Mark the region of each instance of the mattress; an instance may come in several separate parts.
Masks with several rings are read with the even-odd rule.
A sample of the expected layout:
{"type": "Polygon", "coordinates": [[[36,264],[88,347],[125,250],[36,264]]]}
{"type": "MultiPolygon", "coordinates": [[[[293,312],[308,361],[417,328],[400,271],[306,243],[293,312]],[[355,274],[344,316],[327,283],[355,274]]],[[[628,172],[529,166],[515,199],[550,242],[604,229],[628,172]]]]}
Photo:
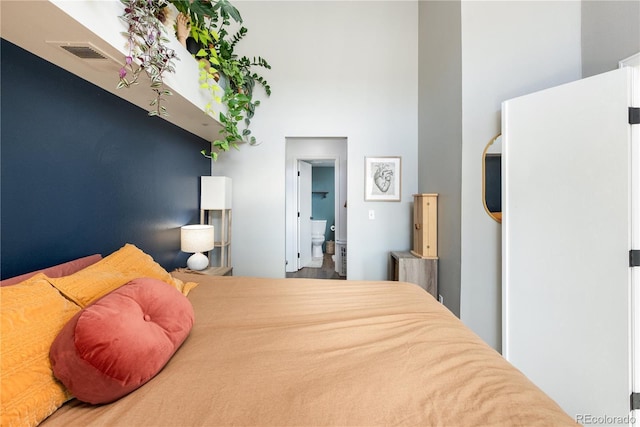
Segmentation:
{"type": "Polygon", "coordinates": [[[195,310],[195,324],[188,338],[161,372],[147,384],[114,403],[98,406],[71,400],[43,422],[43,426],[343,426],[406,425],[433,426],[538,425],[575,426],[575,422],[561,408],[499,354],[487,345],[450,312],[420,287],[405,282],[223,277],[173,273],[178,279],[200,283],[188,296],[195,310]]]}

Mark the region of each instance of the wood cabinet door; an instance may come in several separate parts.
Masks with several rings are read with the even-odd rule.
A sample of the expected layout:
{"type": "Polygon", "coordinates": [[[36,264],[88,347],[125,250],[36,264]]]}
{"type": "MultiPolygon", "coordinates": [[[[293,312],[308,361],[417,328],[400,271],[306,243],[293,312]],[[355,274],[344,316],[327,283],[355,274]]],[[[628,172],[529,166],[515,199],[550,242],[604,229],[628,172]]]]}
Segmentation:
{"type": "Polygon", "coordinates": [[[423,213],[422,198],[417,196],[414,197],[413,228],[413,250],[418,256],[422,256],[424,248],[423,217],[423,213]]]}
{"type": "Polygon", "coordinates": [[[414,196],[413,239],[413,248],[412,253],[417,256],[424,258],[437,258],[437,194],[418,194],[414,196]]]}

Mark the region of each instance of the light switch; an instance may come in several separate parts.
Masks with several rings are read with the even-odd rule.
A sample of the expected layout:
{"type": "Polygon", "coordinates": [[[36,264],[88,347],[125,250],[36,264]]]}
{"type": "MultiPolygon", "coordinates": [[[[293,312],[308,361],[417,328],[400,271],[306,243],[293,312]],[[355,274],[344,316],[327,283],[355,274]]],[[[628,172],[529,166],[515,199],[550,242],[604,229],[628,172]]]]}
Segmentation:
{"type": "Polygon", "coordinates": [[[373,210],[369,210],[368,213],[369,220],[374,220],[375,218],[375,211],[373,210]]]}

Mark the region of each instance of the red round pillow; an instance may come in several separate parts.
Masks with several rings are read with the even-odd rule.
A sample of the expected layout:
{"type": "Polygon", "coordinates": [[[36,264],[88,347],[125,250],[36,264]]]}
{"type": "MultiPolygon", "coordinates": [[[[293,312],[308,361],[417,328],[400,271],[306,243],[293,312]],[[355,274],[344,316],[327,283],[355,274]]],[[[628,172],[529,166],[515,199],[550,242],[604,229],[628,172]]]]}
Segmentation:
{"type": "Polygon", "coordinates": [[[173,287],[157,279],[142,278],[131,281],[98,300],[75,315],[64,327],[54,341],[49,354],[54,374],[78,400],[94,404],[109,403],[127,394],[145,384],[161,370],[188,336],[194,321],[194,313],[190,301],[173,287]]]}

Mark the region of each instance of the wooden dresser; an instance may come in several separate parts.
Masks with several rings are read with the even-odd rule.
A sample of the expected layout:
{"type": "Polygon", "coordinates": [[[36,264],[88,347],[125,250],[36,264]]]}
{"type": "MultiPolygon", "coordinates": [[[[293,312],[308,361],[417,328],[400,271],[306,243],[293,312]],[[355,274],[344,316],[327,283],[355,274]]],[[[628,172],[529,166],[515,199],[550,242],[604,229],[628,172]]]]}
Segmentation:
{"type": "Polygon", "coordinates": [[[418,257],[407,251],[395,251],[390,253],[390,257],[389,280],[409,282],[419,285],[437,299],[438,297],[438,259],[430,259],[418,257]]]}

